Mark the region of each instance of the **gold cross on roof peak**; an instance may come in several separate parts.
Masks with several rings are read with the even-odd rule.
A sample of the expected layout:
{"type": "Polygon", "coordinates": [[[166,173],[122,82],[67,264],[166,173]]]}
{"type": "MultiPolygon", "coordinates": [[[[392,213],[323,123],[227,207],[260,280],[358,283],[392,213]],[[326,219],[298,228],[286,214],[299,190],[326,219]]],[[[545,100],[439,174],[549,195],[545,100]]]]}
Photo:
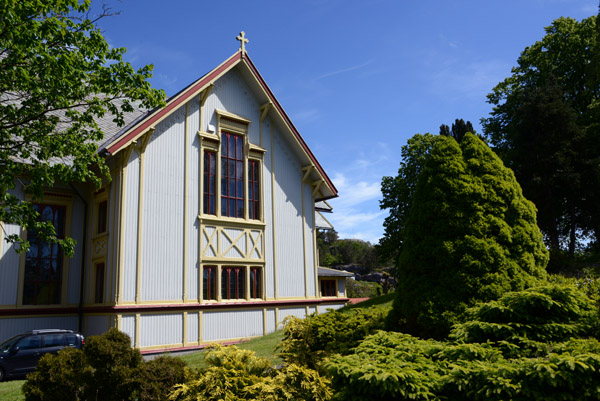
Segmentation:
{"type": "Polygon", "coordinates": [[[240,41],[241,44],[240,49],[243,54],[246,52],[245,48],[245,44],[249,42],[249,41],[245,36],[245,32],[243,31],[241,31],[239,36],[236,37],[237,40],[240,41]]]}

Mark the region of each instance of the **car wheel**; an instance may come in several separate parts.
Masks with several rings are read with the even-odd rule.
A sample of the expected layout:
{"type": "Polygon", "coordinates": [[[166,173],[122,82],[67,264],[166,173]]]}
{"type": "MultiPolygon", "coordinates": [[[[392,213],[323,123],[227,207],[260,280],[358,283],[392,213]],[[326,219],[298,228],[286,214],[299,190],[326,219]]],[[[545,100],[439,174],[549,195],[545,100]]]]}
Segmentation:
{"type": "Polygon", "coordinates": [[[5,374],[3,369],[1,367],[0,370],[0,382],[4,381],[5,377],[5,374]]]}

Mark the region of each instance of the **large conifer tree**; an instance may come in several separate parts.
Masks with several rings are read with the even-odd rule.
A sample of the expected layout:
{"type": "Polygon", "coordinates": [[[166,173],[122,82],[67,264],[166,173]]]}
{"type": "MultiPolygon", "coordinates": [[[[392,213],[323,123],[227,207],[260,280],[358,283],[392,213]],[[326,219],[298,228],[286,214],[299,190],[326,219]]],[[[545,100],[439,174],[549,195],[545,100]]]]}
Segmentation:
{"type": "Polygon", "coordinates": [[[399,284],[393,312],[390,316],[392,325],[399,324],[401,330],[421,336],[444,337],[463,309],[475,301],[495,299],[507,291],[524,289],[545,275],[548,253],[544,245],[541,233],[536,223],[536,210],[534,205],[524,197],[512,171],[505,166],[489,147],[473,134],[467,133],[459,145],[453,138],[445,137],[435,144],[430,157],[419,179],[406,226],[405,239],[399,261],[398,276],[399,284]]]}

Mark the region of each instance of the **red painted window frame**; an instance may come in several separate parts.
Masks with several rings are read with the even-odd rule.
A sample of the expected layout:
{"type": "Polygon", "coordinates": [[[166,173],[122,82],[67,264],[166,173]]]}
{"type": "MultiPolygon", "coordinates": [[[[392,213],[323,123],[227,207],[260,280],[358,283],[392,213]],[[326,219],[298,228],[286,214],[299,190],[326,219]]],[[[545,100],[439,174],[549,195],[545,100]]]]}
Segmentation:
{"type": "Polygon", "coordinates": [[[245,299],[245,281],[246,268],[238,266],[228,266],[222,268],[221,277],[221,299],[225,300],[240,299],[245,299]]]}
{"type": "Polygon", "coordinates": [[[248,185],[249,213],[249,218],[251,219],[260,220],[260,165],[259,161],[250,159],[248,162],[248,185]]]}
{"type": "Polygon", "coordinates": [[[204,174],[203,191],[203,210],[204,214],[208,214],[215,215],[216,213],[216,152],[205,150],[204,153],[204,169],[203,176],[204,174]]]}
{"type": "Polygon", "coordinates": [[[221,216],[240,218],[244,218],[244,159],[243,136],[226,132],[222,132],[221,139],[221,216]]]}
{"type": "Polygon", "coordinates": [[[337,280],[333,279],[325,279],[321,280],[321,292],[323,297],[332,297],[337,296],[337,280]]]}
{"type": "MultiPolygon", "coordinates": [[[[22,301],[23,305],[47,305],[60,304],[62,296],[62,280],[64,260],[63,252],[57,244],[49,244],[37,237],[36,232],[28,232],[28,239],[30,243],[30,248],[26,254],[25,259],[25,270],[22,301]],[[48,289],[46,299],[40,299],[40,294],[43,290],[43,285],[48,289]],[[48,278],[44,278],[43,265],[48,264],[48,278]],[[49,247],[49,255],[42,257],[43,247],[49,247]],[[28,286],[33,289],[32,299],[25,299],[31,295],[28,293],[28,286]],[[57,270],[52,274],[51,268],[54,261],[57,270]],[[54,292],[49,290],[54,286],[54,292]],[[36,251],[35,255],[32,253],[36,251]]],[[[63,205],[39,204],[35,203],[34,207],[40,214],[38,221],[52,221],[55,228],[56,236],[61,239],[65,239],[65,230],[67,215],[67,208],[63,205]],[[45,209],[49,207],[52,212],[52,218],[48,220],[44,214],[45,209]],[[61,219],[62,226],[59,226],[59,219],[61,219]],[[62,218],[57,214],[62,213],[62,218]]]]}
{"type": "Polygon", "coordinates": [[[250,298],[259,299],[263,298],[262,287],[262,267],[250,267],[250,298]]]}
{"type": "Polygon", "coordinates": [[[216,286],[217,270],[217,266],[203,266],[203,300],[217,300],[216,286]]]}

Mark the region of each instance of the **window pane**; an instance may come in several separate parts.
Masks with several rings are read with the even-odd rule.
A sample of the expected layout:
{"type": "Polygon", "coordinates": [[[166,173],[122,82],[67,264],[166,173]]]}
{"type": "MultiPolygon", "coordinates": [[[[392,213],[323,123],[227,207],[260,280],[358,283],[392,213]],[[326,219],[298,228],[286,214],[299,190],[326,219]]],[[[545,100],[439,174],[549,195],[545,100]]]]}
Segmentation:
{"type": "Polygon", "coordinates": [[[237,203],[237,217],[244,217],[244,209],[243,200],[238,200],[237,203]]]}
{"type": "Polygon", "coordinates": [[[23,304],[28,305],[36,304],[35,303],[35,283],[33,282],[25,282],[24,286],[23,297],[23,304]]]}
{"type": "MultiPolygon", "coordinates": [[[[57,244],[50,244],[41,240],[35,232],[29,231],[27,237],[30,247],[26,255],[23,289],[23,305],[46,304],[60,304],[62,275],[63,254],[60,248],[57,244]]],[[[46,205],[35,204],[34,208],[42,212],[38,221],[48,221],[55,225],[55,231],[59,238],[64,238],[66,207],[62,206],[46,205]]]]}
{"type": "Polygon", "coordinates": [[[262,298],[261,273],[261,268],[250,268],[250,298],[262,298]]]}
{"type": "Polygon", "coordinates": [[[233,158],[235,158],[235,136],[230,134],[229,139],[228,157],[233,158]]]}
{"type": "Polygon", "coordinates": [[[241,161],[240,161],[236,163],[236,179],[241,180],[243,179],[243,165],[241,161]]]}
{"type": "Polygon", "coordinates": [[[46,205],[42,208],[41,215],[41,221],[48,221],[53,222],[53,220],[54,214],[51,206],[47,205],[46,205]]]}
{"type": "Polygon", "coordinates": [[[236,136],[236,157],[238,160],[242,160],[243,158],[243,152],[242,137],[240,136],[236,136]]]}
{"type": "Polygon", "coordinates": [[[216,300],[216,266],[205,266],[203,269],[203,300],[216,300]]]}
{"type": "Polygon", "coordinates": [[[231,217],[236,217],[235,210],[235,202],[234,200],[230,200],[229,203],[229,212],[228,216],[231,217]]]}
{"type": "Polygon", "coordinates": [[[108,202],[106,201],[102,201],[98,206],[98,212],[97,229],[97,233],[103,233],[107,231],[107,224],[108,212],[107,208],[108,206],[108,202]]]}
{"type": "Polygon", "coordinates": [[[228,134],[224,133],[222,137],[221,144],[221,153],[222,155],[226,155],[228,154],[227,150],[228,146],[228,134]]]}
{"type": "Polygon", "coordinates": [[[226,177],[228,175],[227,172],[228,172],[227,167],[227,160],[226,158],[222,158],[221,163],[221,173],[222,177],[226,177]]]}

